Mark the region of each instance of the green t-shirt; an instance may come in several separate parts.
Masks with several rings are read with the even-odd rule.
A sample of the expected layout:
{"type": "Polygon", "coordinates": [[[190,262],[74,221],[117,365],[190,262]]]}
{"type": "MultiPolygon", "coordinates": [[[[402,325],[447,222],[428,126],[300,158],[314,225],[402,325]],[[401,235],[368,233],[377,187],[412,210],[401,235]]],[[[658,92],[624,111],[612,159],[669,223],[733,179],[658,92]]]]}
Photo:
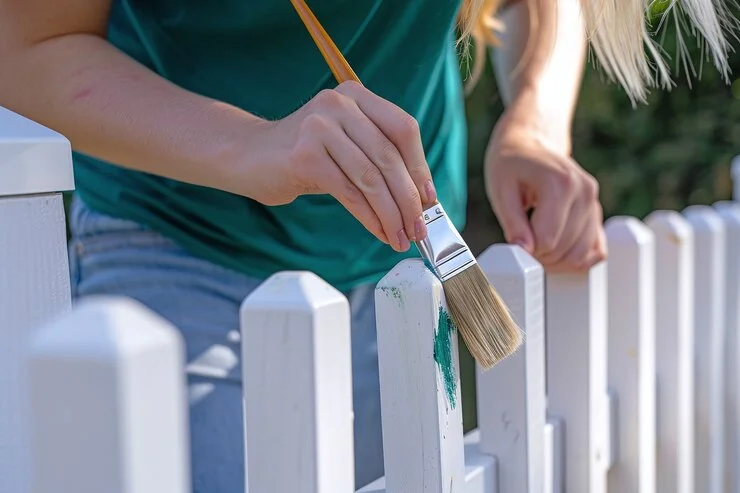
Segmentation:
{"type": "MultiPolygon", "coordinates": [[[[401,259],[419,255],[414,246],[402,255],[376,239],[331,196],[303,196],[286,206],[268,207],[241,196],[128,170],[76,153],[75,164],[77,191],[88,205],[101,212],[136,221],[165,234],[196,255],[248,275],[264,278],[280,270],[311,270],[342,291],[364,282],[376,282],[401,259]]],[[[322,89],[335,87],[337,83],[288,0],[114,0],[107,39],[127,54],[181,87],[234,105],[265,118],[278,119],[291,113],[322,89]]],[[[466,200],[466,134],[461,77],[454,42],[454,29],[459,0],[315,0],[307,2],[369,90],[399,105],[418,120],[428,163],[431,167],[439,199],[459,229],[463,226],[466,200]]]]}

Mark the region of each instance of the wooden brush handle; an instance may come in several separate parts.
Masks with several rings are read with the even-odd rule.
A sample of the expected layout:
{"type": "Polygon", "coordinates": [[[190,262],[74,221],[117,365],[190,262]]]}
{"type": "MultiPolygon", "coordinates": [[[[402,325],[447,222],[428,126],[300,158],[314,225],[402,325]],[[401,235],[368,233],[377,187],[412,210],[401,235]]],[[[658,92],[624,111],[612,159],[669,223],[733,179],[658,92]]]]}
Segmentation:
{"type": "Polygon", "coordinates": [[[324,58],[335,77],[338,83],[349,81],[361,82],[340,51],[323,28],[304,0],[291,0],[291,2],[324,58]]]}

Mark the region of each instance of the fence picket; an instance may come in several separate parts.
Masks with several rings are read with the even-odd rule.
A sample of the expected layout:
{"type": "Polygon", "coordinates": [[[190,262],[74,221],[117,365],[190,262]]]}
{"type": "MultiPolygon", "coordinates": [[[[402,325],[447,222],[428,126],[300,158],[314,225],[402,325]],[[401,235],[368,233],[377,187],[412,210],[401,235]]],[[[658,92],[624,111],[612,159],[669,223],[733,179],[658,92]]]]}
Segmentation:
{"type": "Polygon", "coordinates": [[[694,267],[695,341],[694,348],[695,372],[695,492],[722,493],[724,478],[724,360],[725,347],[724,301],[725,271],[725,225],[716,210],[709,206],[697,205],[688,207],[682,212],[694,230],[694,267]]]}
{"type": "Polygon", "coordinates": [[[457,333],[447,316],[441,282],[424,264],[421,259],[407,259],[396,265],[378,284],[375,292],[385,467],[385,485],[388,493],[421,492],[450,493],[462,492],[465,486],[465,471],[457,333]]]}
{"type": "Polygon", "coordinates": [[[608,473],[608,491],[618,492],[654,493],[656,484],[655,469],[655,403],[656,397],[655,354],[655,282],[654,238],[650,229],[636,218],[616,216],[609,219],[605,225],[609,254],[607,269],[608,285],[608,382],[610,392],[616,393],[617,424],[616,429],[616,456],[608,473]]]}
{"type": "Polygon", "coordinates": [[[313,273],[305,272],[281,272],[270,277],[244,300],[241,309],[243,387],[244,391],[247,478],[247,489],[251,492],[349,493],[354,491],[354,464],[350,322],[349,303],[343,295],[313,273]]]}
{"type": "Polygon", "coordinates": [[[724,222],[726,234],[725,257],[725,324],[726,328],[725,351],[725,462],[725,491],[732,492],[740,491],[740,477],[738,473],[740,466],[740,428],[737,423],[740,418],[740,393],[738,389],[740,382],[738,375],[740,371],[740,339],[737,334],[740,329],[740,258],[738,254],[740,250],[740,204],[733,201],[721,201],[714,204],[715,208],[724,222]]]}
{"type": "Polygon", "coordinates": [[[477,371],[478,424],[481,436],[480,451],[496,456],[499,466],[499,487],[501,492],[540,493],[544,491],[544,463],[546,456],[551,457],[552,450],[544,451],[544,438],[546,419],[545,382],[544,287],[543,269],[537,261],[518,246],[495,244],[484,251],[478,259],[481,267],[509,307],[514,318],[526,334],[526,342],[521,349],[486,372],[477,371]]]}
{"type": "Polygon", "coordinates": [[[644,220],[655,235],[655,280],[657,403],[657,472],[656,493],[694,493],[694,352],[693,241],[693,231],[690,225],[677,211],[655,211],[644,220]]]}
{"type": "Polygon", "coordinates": [[[585,274],[560,274],[546,275],[547,385],[548,415],[564,423],[563,442],[565,470],[562,484],[554,485],[557,489],[569,493],[606,493],[606,473],[611,461],[611,445],[610,400],[607,393],[606,264],[601,262],[585,274]]]}
{"type": "Polygon", "coordinates": [[[70,142],[59,134],[0,106],[0,232],[0,393],[0,493],[28,493],[32,476],[29,443],[27,396],[28,385],[26,368],[29,342],[36,329],[57,314],[70,312],[71,305],[64,211],[61,192],[74,188],[70,142]]]}
{"type": "Polygon", "coordinates": [[[29,359],[30,377],[33,470],[32,493],[97,493],[106,492],[129,493],[190,493],[189,451],[184,370],[184,346],[179,333],[167,322],[132,300],[121,298],[100,298],[80,303],[73,312],[50,322],[38,331],[33,340],[29,359]]]}

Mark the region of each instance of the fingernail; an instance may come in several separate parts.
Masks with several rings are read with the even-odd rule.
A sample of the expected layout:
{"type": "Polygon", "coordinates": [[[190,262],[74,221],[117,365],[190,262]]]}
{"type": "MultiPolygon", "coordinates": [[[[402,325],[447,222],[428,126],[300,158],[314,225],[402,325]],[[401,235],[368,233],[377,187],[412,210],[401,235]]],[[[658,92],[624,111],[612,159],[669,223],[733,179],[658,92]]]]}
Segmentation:
{"type": "Polygon", "coordinates": [[[432,203],[436,202],[437,198],[435,189],[433,184],[431,180],[428,180],[425,184],[424,189],[425,187],[425,193],[427,198],[427,202],[431,204],[432,203]]]}
{"type": "Polygon", "coordinates": [[[426,237],[427,233],[427,229],[423,217],[419,216],[415,221],[414,228],[415,226],[415,241],[421,241],[426,237]]]}
{"type": "Polygon", "coordinates": [[[408,238],[404,230],[400,230],[397,235],[399,241],[399,245],[400,251],[404,252],[408,250],[410,247],[410,243],[408,238]]]}

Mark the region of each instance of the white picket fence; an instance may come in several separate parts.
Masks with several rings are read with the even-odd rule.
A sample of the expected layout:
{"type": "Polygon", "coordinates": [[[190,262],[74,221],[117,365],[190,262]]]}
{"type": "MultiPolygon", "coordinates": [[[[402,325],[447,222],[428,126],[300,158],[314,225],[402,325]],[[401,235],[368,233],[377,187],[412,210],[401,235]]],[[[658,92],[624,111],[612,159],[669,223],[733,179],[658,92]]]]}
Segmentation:
{"type": "MultiPolygon", "coordinates": [[[[419,259],[400,262],[376,287],[376,304],[386,476],[358,491],[365,493],[739,493],[738,346],[740,271],[740,203],[723,202],[710,206],[692,206],[681,212],[655,211],[646,218],[618,217],[606,221],[610,259],[581,275],[545,275],[540,265],[519,247],[496,243],[479,256],[480,264],[527,333],[524,348],[491,370],[477,373],[478,428],[463,437],[457,335],[445,322],[445,303],[441,284],[419,259]]],[[[175,328],[131,300],[99,298],[71,307],[61,191],[72,189],[70,147],[64,137],[0,108],[0,450],[0,493],[191,493],[183,344],[175,328]]],[[[347,493],[354,492],[350,316],[347,298],[310,272],[280,272],[264,282],[241,306],[248,490],[253,493],[347,493]]]]}

